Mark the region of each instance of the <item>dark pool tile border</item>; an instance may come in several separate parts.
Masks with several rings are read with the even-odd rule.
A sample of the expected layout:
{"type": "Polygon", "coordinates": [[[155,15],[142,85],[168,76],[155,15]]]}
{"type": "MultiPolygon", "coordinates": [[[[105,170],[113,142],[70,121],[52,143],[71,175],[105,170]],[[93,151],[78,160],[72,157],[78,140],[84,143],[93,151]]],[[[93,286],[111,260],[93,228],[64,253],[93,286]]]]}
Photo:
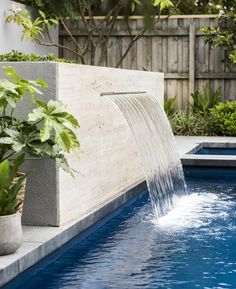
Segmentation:
{"type": "Polygon", "coordinates": [[[88,229],[116,210],[121,207],[129,201],[139,196],[142,192],[146,190],[146,182],[143,181],[127,191],[122,193],[117,197],[106,204],[100,208],[94,211],[89,215],[61,231],[49,240],[43,243],[39,243],[39,245],[31,251],[17,260],[13,262],[4,268],[0,266],[0,287],[7,284],[7,283],[32,266],[68,242],[87,229],[88,229]]]}

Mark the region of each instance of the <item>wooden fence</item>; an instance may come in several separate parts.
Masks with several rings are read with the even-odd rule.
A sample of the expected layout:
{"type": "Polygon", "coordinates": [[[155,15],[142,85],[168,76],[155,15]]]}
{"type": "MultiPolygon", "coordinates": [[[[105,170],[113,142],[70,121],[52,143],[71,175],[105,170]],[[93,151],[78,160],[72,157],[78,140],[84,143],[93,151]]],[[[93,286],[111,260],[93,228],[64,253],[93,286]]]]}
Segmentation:
{"type": "MultiPolygon", "coordinates": [[[[206,86],[206,81],[210,81],[210,85],[214,90],[221,86],[222,101],[231,100],[236,100],[236,69],[232,68],[229,70],[223,61],[225,52],[219,48],[212,47],[205,41],[206,37],[200,29],[205,26],[215,26],[217,22],[215,15],[192,15],[186,16],[172,16],[168,18],[164,17],[156,23],[154,31],[147,33],[140,39],[136,42],[126,57],[122,62],[121,68],[165,72],[165,97],[169,98],[177,96],[177,108],[186,109],[191,101],[190,94],[198,89],[202,89],[206,86]]],[[[114,67],[120,57],[125,50],[130,40],[128,32],[125,29],[120,19],[109,40],[105,58],[102,64],[104,66],[114,67]]],[[[86,40],[86,33],[82,30],[79,21],[72,31],[77,40],[82,43],[86,40]]],[[[129,20],[134,35],[139,31],[142,26],[142,19],[139,17],[134,17],[129,20]]],[[[61,29],[60,34],[60,42],[68,46],[73,46],[73,42],[71,41],[66,32],[61,29]]],[[[65,51],[60,51],[61,57],[72,58],[71,54],[65,51]]],[[[87,55],[86,63],[90,65],[90,55],[87,55]]],[[[98,18],[97,21],[102,21],[102,18],[98,18]]]]}

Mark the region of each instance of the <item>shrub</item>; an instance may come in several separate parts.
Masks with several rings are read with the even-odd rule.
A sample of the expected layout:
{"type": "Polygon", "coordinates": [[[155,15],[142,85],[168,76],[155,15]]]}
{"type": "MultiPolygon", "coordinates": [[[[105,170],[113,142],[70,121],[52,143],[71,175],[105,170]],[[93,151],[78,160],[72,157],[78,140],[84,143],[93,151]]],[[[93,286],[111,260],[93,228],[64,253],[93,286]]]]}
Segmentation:
{"type": "Polygon", "coordinates": [[[191,105],[194,113],[205,114],[205,115],[209,114],[210,109],[214,107],[215,105],[219,103],[219,101],[221,94],[221,88],[219,88],[215,91],[214,92],[210,86],[210,85],[209,81],[208,81],[203,91],[201,91],[199,90],[194,93],[191,94],[191,95],[193,99],[193,104],[191,105]]]}
{"type": "Polygon", "coordinates": [[[213,108],[211,110],[211,115],[214,117],[218,124],[220,128],[222,136],[223,135],[232,136],[236,136],[236,101],[231,101],[224,103],[220,103],[213,108]]]}
{"type": "Polygon", "coordinates": [[[167,116],[171,116],[174,112],[174,107],[176,103],[176,100],[177,96],[173,97],[175,98],[172,98],[165,100],[164,105],[164,110],[167,115],[167,116]]]}
{"type": "Polygon", "coordinates": [[[204,115],[203,115],[196,113],[188,113],[184,111],[179,111],[170,116],[169,118],[172,128],[174,134],[177,135],[182,135],[201,136],[206,135],[211,136],[220,134],[219,133],[219,129],[217,124],[212,114],[204,115]]]}
{"type": "Polygon", "coordinates": [[[53,53],[49,53],[46,55],[42,56],[36,53],[28,54],[26,54],[22,52],[16,50],[12,50],[11,52],[0,55],[0,62],[7,62],[26,61],[50,61],[59,62],[74,63],[78,63],[77,61],[73,61],[67,60],[63,58],[57,58],[53,53]]]}
{"type": "Polygon", "coordinates": [[[199,126],[199,122],[196,122],[196,118],[194,114],[188,114],[187,112],[181,111],[177,111],[177,112],[173,114],[170,118],[170,122],[172,127],[173,133],[176,135],[197,135],[201,134],[201,130],[202,128],[203,127],[199,126]]]}

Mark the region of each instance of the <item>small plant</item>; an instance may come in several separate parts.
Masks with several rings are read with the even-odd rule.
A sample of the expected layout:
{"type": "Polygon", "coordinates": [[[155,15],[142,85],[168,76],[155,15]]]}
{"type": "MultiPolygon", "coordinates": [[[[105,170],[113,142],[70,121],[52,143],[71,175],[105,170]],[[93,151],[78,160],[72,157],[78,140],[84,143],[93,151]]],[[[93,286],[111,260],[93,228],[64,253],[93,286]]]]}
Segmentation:
{"type": "Polygon", "coordinates": [[[12,164],[7,160],[4,161],[0,163],[0,216],[15,214],[21,204],[22,203],[17,200],[17,195],[23,184],[26,175],[24,175],[18,178],[17,182],[15,184],[13,181],[17,173],[20,166],[24,161],[24,155],[21,155],[14,160],[13,164],[12,164]]]}
{"type": "Polygon", "coordinates": [[[12,50],[11,52],[0,55],[0,62],[8,62],[27,61],[50,61],[59,62],[74,63],[78,63],[77,61],[73,61],[67,60],[63,58],[57,58],[53,53],[49,53],[46,55],[42,56],[36,53],[28,54],[26,54],[22,52],[16,50],[12,50]]]}
{"type": "Polygon", "coordinates": [[[220,128],[222,136],[223,135],[232,136],[236,136],[236,101],[232,101],[224,103],[220,103],[213,108],[211,110],[211,114],[216,120],[220,128]]]}
{"type": "Polygon", "coordinates": [[[181,111],[177,111],[179,112],[174,113],[170,119],[170,121],[174,135],[200,135],[202,130],[202,126],[197,122],[196,123],[196,118],[194,114],[188,114],[187,112],[181,111]]]}
{"type": "Polygon", "coordinates": [[[72,173],[66,159],[65,154],[80,147],[79,142],[73,130],[79,127],[78,121],[70,114],[66,111],[64,106],[61,102],[51,100],[47,103],[37,98],[36,94],[43,95],[39,88],[48,86],[44,81],[40,80],[35,81],[31,80],[22,79],[12,67],[8,66],[3,68],[8,78],[0,80],[0,162],[11,159],[24,154],[34,159],[48,158],[55,159],[61,167],[68,172],[72,173]],[[15,110],[18,104],[29,93],[29,98],[35,107],[29,113],[27,118],[23,120],[15,116],[15,110]]]}
{"type": "Polygon", "coordinates": [[[188,113],[184,111],[178,111],[169,117],[169,118],[172,128],[174,134],[177,135],[186,135],[199,136],[206,135],[211,136],[218,135],[220,130],[213,115],[204,115],[196,113],[188,113]]]}
{"type": "Polygon", "coordinates": [[[209,114],[211,108],[215,106],[215,105],[219,103],[219,101],[221,94],[221,88],[219,88],[215,91],[214,92],[210,86],[209,80],[206,84],[206,85],[203,92],[199,91],[199,90],[194,93],[191,94],[191,95],[193,99],[193,104],[191,105],[194,113],[202,114],[206,115],[209,114]]]}
{"type": "Polygon", "coordinates": [[[178,97],[174,96],[176,97],[165,100],[164,105],[164,109],[167,115],[167,116],[171,116],[174,112],[174,108],[176,103],[176,98],[178,97]]]}

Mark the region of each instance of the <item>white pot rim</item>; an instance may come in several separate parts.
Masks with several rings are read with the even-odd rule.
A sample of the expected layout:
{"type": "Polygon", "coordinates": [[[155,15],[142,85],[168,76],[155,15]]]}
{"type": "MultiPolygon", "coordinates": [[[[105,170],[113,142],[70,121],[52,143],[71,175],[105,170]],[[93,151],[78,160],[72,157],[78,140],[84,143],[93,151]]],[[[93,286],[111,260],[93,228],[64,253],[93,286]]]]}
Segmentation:
{"type": "Polygon", "coordinates": [[[18,212],[15,212],[17,213],[6,215],[0,215],[0,218],[9,218],[15,216],[22,215],[18,212]]]}

